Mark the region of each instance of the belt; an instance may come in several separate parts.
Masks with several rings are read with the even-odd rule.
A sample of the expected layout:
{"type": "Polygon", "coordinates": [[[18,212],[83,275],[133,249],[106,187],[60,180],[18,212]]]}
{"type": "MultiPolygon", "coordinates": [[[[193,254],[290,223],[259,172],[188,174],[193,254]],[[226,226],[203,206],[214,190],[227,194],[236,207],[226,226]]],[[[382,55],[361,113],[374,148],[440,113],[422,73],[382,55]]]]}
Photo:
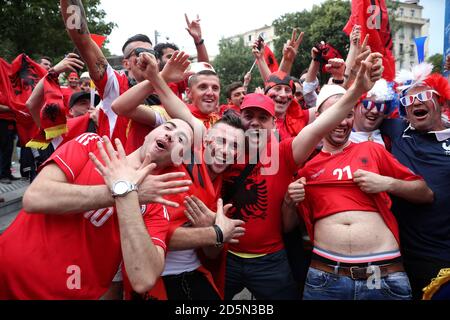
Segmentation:
{"type": "Polygon", "coordinates": [[[378,268],[380,272],[380,277],[385,277],[392,273],[400,272],[404,272],[404,268],[402,263],[400,262],[383,265],[374,265],[366,267],[353,266],[351,267],[334,266],[315,260],[311,260],[311,267],[327,273],[350,277],[351,279],[356,280],[366,280],[375,274],[374,268],[378,268]]]}

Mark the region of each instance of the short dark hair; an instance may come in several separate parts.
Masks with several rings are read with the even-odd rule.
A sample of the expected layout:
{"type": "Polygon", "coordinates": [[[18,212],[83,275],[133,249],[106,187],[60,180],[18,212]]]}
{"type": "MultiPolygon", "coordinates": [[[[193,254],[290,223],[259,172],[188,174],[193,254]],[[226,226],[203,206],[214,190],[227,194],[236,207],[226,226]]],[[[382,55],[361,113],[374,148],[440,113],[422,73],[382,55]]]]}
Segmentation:
{"type": "Polygon", "coordinates": [[[44,59],[50,61],[48,62],[52,63],[52,59],[50,57],[46,56],[42,56],[39,58],[39,62],[40,62],[44,59]]]}
{"type": "Polygon", "coordinates": [[[242,124],[240,117],[234,110],[230,109],[226,110],[228,111],[225,111],[221,119],[216,122],[215,125],[222,123],[241,130],[245,131],[245,130],[242,124]]]}
{"type": "Polygon", "coordinates": [[[232,83],[226,87],[226,97],[227,99],[231,99],[231,95],[233,91],[239,88],[244,86],[242,82],[234,82],[232,83]]]}
{"type": "Polygon", "coordinates": [[[157,56],[155,57],[160,58],[163,56],[163,52],[164,50],[169,48],[174,50],[177,51],[179,50],[178,46],[172,43],[159,43],[155,45],[154,49],[157,55],[157,56]]]}
{"type": "Polygon", "coordinates": [[[125,50],[128,45],[133,42],[138,42],[138,41],[142,42],[146,42],[152,45],[153,47],[153,45],[149,37],[143,34],[136,34],[128,39],[125,43],[122,48],[122,52],[125,53],[125,50]]]}
{"type": "MultiPolygon", "coordinates": [[[[188,81],[188,87],[191,88],[197,81],[198,76],[202,75],[211,76],[215,76],[219,78],[219,76],[214,71],[210,70],[203,70],[191,76],[188,81]]],[[[219,80],[220,82],[220,79],[219,80]]]]}

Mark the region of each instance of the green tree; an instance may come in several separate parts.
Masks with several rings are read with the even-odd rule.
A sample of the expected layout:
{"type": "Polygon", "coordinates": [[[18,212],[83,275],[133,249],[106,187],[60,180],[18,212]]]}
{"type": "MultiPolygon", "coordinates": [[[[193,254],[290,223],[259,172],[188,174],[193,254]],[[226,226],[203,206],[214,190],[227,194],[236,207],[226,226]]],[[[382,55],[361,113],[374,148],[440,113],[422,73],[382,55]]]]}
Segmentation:
{"type": "MultiPolygon", "coordinates": [[[[219,53],[214,60],[214,67],[220,78],[222,87],[221,94],[221,103],[226,103],[225,92],[226,86],[236,81],[243,81],[244,76],[248,72],[255,61],[250,47],[246,47],[242,38],[235,42],[229,39],[222,39],[219,43],[219,53]]],[[[252,80],[249,86],[249,92],[253,92],[255,87],[263,85],[263,82],[256,66],[254,67],[252,74],[252,80]]]]}
{"type": "MultiPolygon", "coordinates": [[[[37,0],[0,0],[0,44],[0,57],[9,60],[24,52],[35,59],[42,55],[48,56],[56,61],[60,59],[67,53],[72,51],[74,47],[66,32],[59,8],[59,1],[37,0]]],[[[109,35],[116,25],[115,23],[105,21],[106,13],[99,8],[100,0],[85,0],[84,3],[90,31],[92,33],[104,35],[109,35]]]]}
{"type": "Polygon", "coordinates": [[[347,22],[351,12],[350,2],[339,0],[328,0],[320,5],[314,5],[311,11],[305,11],[285,14],[273,22],[277,38],[275,41],[275,54],[279,60],[281,59],[283,47],[292,34],[292,29],[296,27],[305,33],[305,35],[292,70],[292,75],[298,77],[304,69],[308,68],[311,58],[310,53],[313,46],[322,40],[329,43],[339,51],[344,57],[347,55],[349,42],[348,37],[342,30],[347,22]]]}
{"type": "Polygon", "coordinates": [[[443,55],[438,53],[431,56],[426,61],[434,65],[433,72],[434,74],[435,72],[441,74],[443,73],[443,69],[444,59],[443,55]]]}
{"type": "MultiPolygon", "coordinates": [[[[329,43],[338,50],[345,59],[348,53],[349,41],[348,36],[342,31],[348,20],[351,14],[351,5],[350,1],[338,0],[328,0],[320,5],[314,5],[311,11],[305,11],[286,14],[277,19],[273,23],[277,38],[275,41],[275,54],[277,59],[281,60],[283,47],[287,40],[291,37],[292,29],[296,27],[305,33],[305,35],[292,70],[292,75],[297,77],[310,65],[310,52],[312,47],[320,41],[324,41],[329,43]]],[[[395,13],[399,5],[397,0],[387,0],[387,7],[389,12],[392,35],[399,29],[400,25],[395,19],[395,13]]]]}

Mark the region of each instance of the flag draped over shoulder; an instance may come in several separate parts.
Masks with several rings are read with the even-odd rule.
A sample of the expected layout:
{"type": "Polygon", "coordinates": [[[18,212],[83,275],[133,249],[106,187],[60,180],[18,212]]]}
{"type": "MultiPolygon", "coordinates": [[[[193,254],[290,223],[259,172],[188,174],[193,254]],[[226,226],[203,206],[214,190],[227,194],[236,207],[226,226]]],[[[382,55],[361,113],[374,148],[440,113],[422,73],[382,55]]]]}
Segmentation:
{"type": "Polygon", "coordinates": [[[265,45],[264,52],[264,58],[271,72],[272,73],[278,71],[279,67],[278,61],[277,60],[274,54],[270,48],[269,46],[265,45]]]}
{"type": "Polygon", "coordinates": [[[47,72],[38,64],[32,60],[25,54],[20,54],[10,65],[2,59],[0,59],[0,88],[7,106],[11,109],[15,116],[17,130],[21,144],[24,145],[37,133],[37,128],[25,104],[40,79],[45,76],[47,72]]]}
{"type": "Polygon", "coordinates": [[[371,48],[372,52],[378,52],[383,54],[383,63],[384,69],[383,78],[389,81],[394,81],[395,75],[395,59],[393,55],[393,45],[388,13],[385,0],[352,0],[352,4],[351,15],[348,22],[343,30],[346,34],[350,34],[354,25],[361,25],[361,39],[364,39],[367,33],[369,36],[368,44],[371,48]]]}

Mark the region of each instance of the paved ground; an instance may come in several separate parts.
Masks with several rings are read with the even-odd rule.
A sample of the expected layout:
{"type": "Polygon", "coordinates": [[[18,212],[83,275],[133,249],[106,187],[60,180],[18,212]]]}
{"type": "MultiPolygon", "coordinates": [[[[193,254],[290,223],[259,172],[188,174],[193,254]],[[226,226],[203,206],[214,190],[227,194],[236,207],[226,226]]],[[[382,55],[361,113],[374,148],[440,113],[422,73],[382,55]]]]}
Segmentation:
{"type": "MultiPolygon", "coordinates": [[[[6,201],[0,203],[0,235],[8,227],[15,218],[18,213],[22,207],[22,199],[23,195],[27,188],[29,184],[27,180],[18,180],[13,182],[10,184],[4,184],[0,183],[0,196],[6,201]]],[[[13,172],[12,172],[15,177],[19,177],[18,171],[18,164],[13,163],[13,172]]]]}

